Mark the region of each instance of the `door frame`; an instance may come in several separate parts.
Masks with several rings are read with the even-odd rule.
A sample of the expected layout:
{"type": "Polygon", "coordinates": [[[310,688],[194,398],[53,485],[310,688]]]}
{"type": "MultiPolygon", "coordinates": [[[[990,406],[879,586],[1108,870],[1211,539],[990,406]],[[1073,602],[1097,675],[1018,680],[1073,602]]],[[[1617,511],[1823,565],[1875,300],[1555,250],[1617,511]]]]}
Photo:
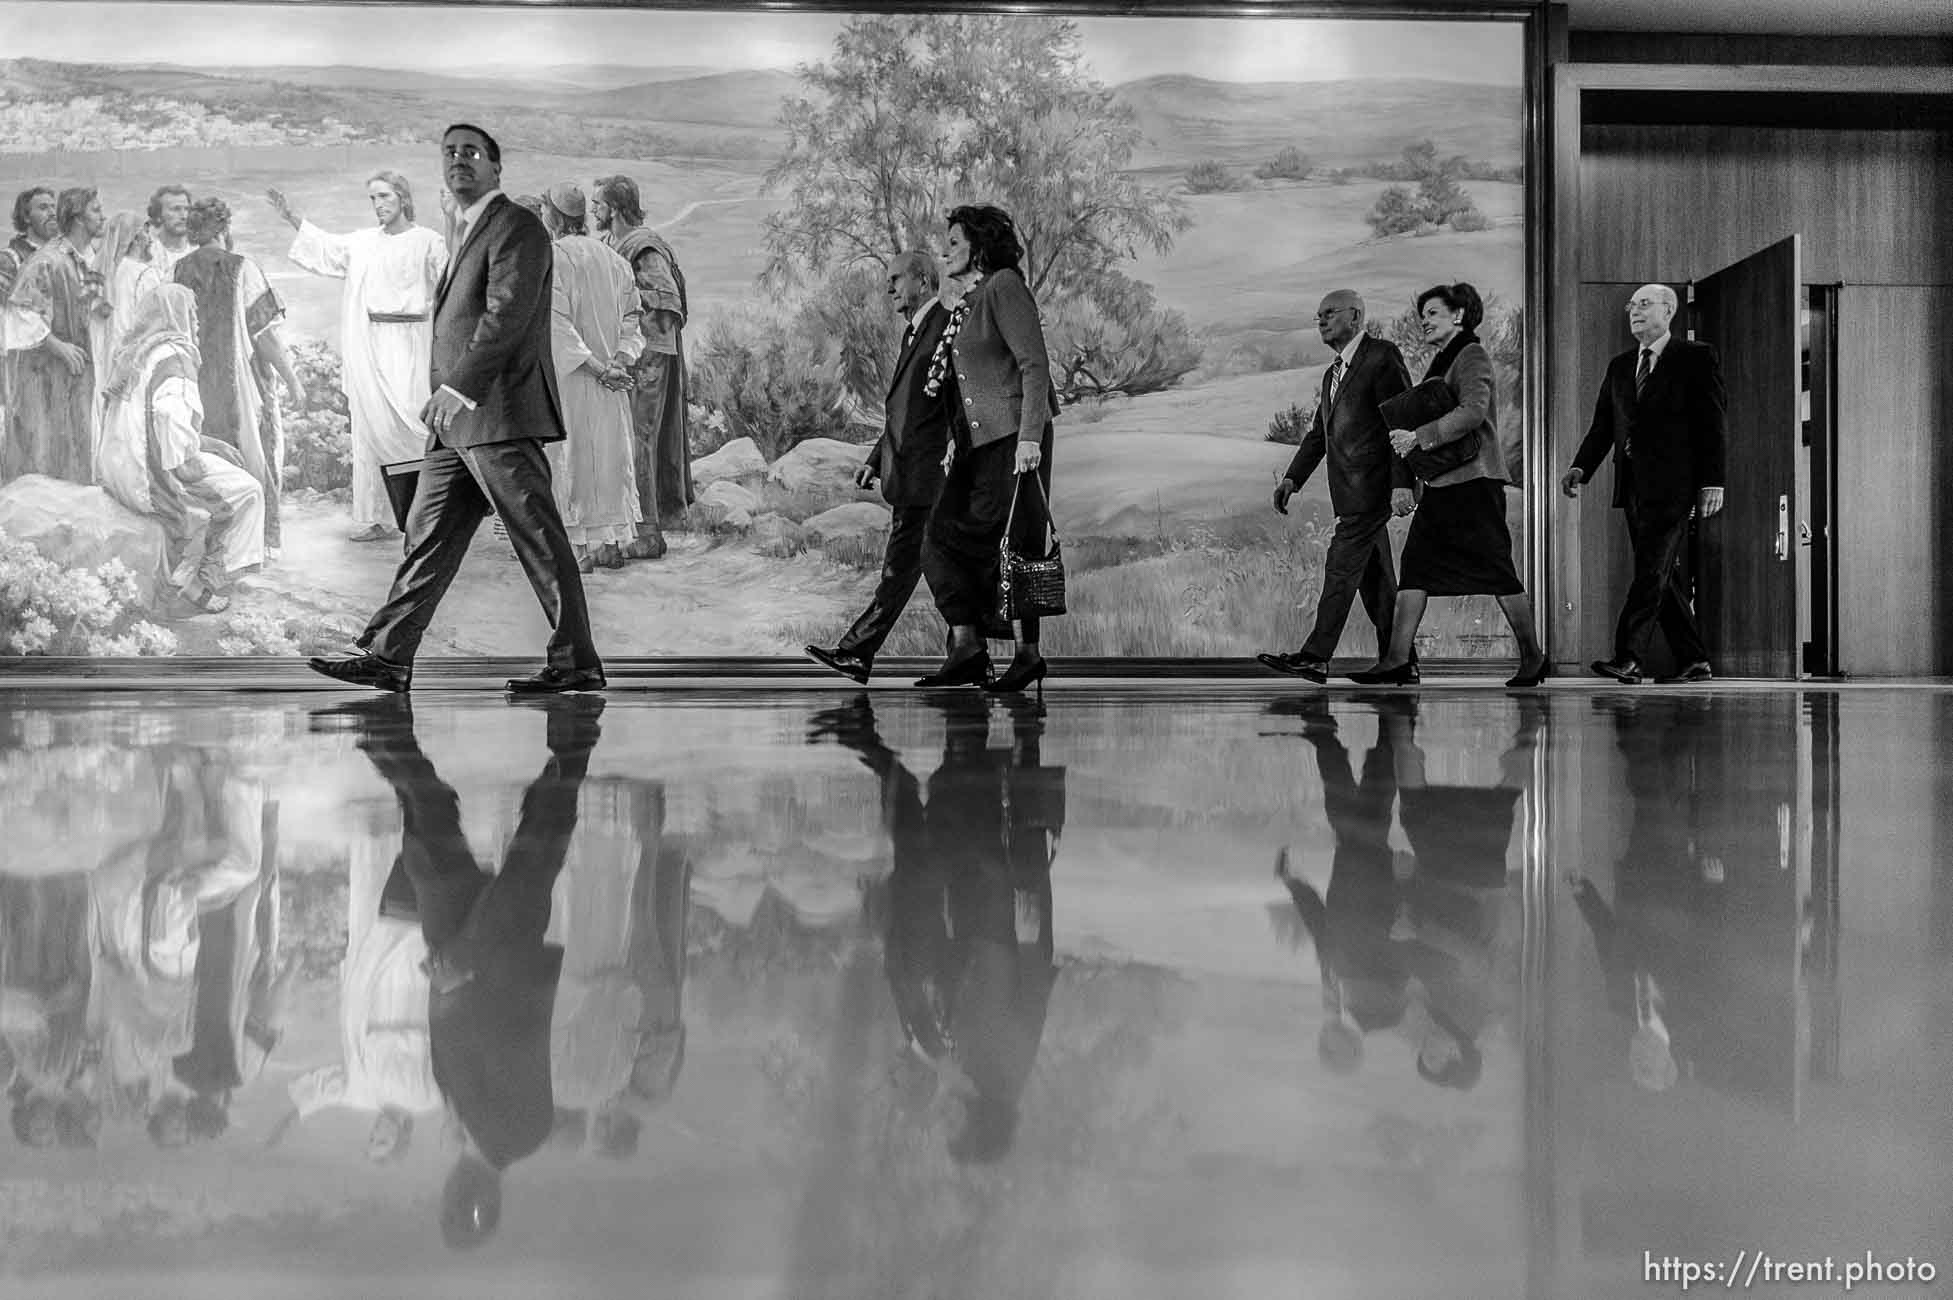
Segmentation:
{"type": "MultiPolygon", "coordinates": [[[[1581,343],[1569,333],[1578,324],[1581,277],[1580,180],[1585,93],[1589,92],[1647,92],[1680,97],[1739,94],[1860,97],[1867,85],[1876,85],[1882,94],[1953,97],[1953,68],[1926,66],[1691,65],[1563,62],[1552,67],[1548,114],[1550,145],[1545,243],[1548,250],[1544,367],[1547,398],[1544,406],[1546,437],[1532,439],[1526,466],[1533,520],[1529,559],[1549,660],[1562,665],[1579,663],[1584,653],[1601,649],[1579,644],[1577,612],[1582,596],[1576,526],[1566,511],[1602,508],[1593,492],[1572,503],[1559,495],[1557,484],[1585,430],[1594,394],[1577,391],[1581,343]]],[[[1714,267],[1650,267],[1649,278],[1698,278],[1714,267]]]]}

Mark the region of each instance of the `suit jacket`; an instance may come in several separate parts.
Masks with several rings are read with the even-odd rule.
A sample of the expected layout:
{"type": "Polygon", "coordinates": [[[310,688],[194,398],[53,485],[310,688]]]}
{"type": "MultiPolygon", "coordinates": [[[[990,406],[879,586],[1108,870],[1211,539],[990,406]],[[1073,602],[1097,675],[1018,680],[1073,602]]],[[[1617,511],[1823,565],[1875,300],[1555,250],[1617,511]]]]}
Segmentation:
{"type": "Polygon", "coordinates": [[[948,442],[951,393],[947,384],[933,397],[924,391],[930,360],[949,320],[949,311],[933,302],[908,346],[899,353],[885,400],[885,429],[872,450],[868,462],[880,474],[883,498],[892,506],[933,506],[943,483],[942,459],[948,442]]]}
{"type": "Polygon", "coordinates": [[[1590,481],[1611,445],[1616,466],[1613,505],[1623,507],[1630,502],[1681,507],[1693,502],[1699,488],[1725,486],[1725,389],[1717,352],[1709,345],[1671,336],[1640,395],[1636,396],[1634,380],[1640,348],[1630,349],[1611,360],[1599,394],[1592,424],[1573,461],[1590,481]]]}
{"type": "Polygon", "coordinates": [[[1409,388],[1408,370],[1396,345],[1367,335],[1359,343],[1354,360],[1338,388],[1334,406],[1328,401],[1328,372],[1324,374],[1316,412],[1284,476],[1300,487],[1326,457],[1332,509],[1339,516],[1387,511],[1392,488],[1411,488],[1413,479],[1389,445],[1388,430],[1378,410],[1379,404],[1409,388]]]}
{"type": "Polygon", "coordinates": [[[549,443],[566,437],[551,353],[550,333],[554,254],[550,238],[539,217],[500,195],[479,215],[451,259],[435,299],[430,378],[435,391],[445,385],[476,403],[476,409],[460,413],[440,442],[453,448],[528,439],[549,443]]]}
{"type": "Polygon", "coordinates": [[[964,319],[950,348],[972,448],[1010,437],[1038,444],[1061,407],[1051,378],[1048,356],[1036,304],[1019,271],[1007,269],[989,273],[967,294],[964,319]]]}

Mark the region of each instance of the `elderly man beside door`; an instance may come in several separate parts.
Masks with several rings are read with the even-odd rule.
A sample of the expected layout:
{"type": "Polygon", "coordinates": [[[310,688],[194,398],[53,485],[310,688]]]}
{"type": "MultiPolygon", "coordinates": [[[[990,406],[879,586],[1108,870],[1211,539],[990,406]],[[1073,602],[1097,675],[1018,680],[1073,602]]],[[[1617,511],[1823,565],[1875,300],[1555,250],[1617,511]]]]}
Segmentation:
{"type": "Polygon", "coordinates": [[[1560,483],[1565,496],[1576,499],[1611,447],[1615,466],[1614,507],[1624,510],[1634,554],[1634,574],[1617,625],[1612,658],[1593,662],[1593,672],[1628,685],[1640,683],[1657,624],[1667,640],[1678,668],[1672,682],[1702,682],[1714,677],[1709,652],[1695,620],[1685,585],[1684,550],[1692,520],[1711,518],[1722,509],[1725,477],[1725,388],[1717,353],[1710,345],[1675,337],[1670,329],[1679,304],[1675,292],[1663,283],[1637,288],[1626,307],[1637,346],[1612,358],[1604,378],[1590,429],[1560,483]]]}

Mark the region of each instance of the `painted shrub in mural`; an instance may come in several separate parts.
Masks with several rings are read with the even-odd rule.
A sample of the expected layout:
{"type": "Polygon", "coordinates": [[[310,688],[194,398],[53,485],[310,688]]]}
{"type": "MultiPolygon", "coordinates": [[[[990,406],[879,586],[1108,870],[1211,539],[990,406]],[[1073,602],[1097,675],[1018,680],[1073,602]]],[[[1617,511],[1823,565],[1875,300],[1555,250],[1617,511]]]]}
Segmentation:
{"type": "MultiPolygon", "coordinates": [[[[511,196],[578,185],[591,220],[629,220],[598,200],[602,177],[634,180],[647,225],[668,244],[681,301],[682,399],[664,403],[690,473],[661,460],[663,554],[609,556],[586,576],[600,644],[611,655],[795,654],[804,642],[832,643],[873,589],[889,512],[852,479],[876,437],[902,326],[885,295],[888,259],[909,248],[942,251],[942,215],[961,202],[995,202],[1018,221],[1059,392],[1053,504],[1072,573],[1072,613],[1045,632],[1054,654],[1241,655],[1298,642],[1312,610],[1330,512],[1321,471],[1286,519],[1268,510],[1268,494],[1311,415],[1329,357],[1312,319],[1325,291],[1353,287],[1368,299],[1371,329],[1401,344],[1415,376],[1428,357],[1410,313],[1417,290],[1463,278],[1484,292],[1511,463],[1523,441],[1523,32],[1513,23],[618,12],[479,13],[457,38],[440,8],[401,9],[382,48],[357,7],[180,6],[159,44],[112,41],[122,6],[1,6],[0,198],[20,198],[0,278],[6,301],[0,425],[0,654],[285,654],[341,647],[383,595],[400,547],[371,484],[386,445],[358,397],[383,364],[364,343],[348,356],[347,302],[408,333],[438,272],[396,256],[418,226],[446,235],[436,149],[446,123],[479,120],[500,138],[511,196]],[[136,319],[142,297],[201,261],[199,335],[136,319]],[[255,490],[263,544],[237,539],[255,490]],[[187,386],[201,396],[202,427],[171,403],[187,386]],[[361,269],[354,247],[389,251],[361,269]]],[[[508,544],[485,527],[425,653],[528,654],[543,626],[508,544]]],[[[1428,654],[1505,655],[1505,630],[1490,599],[1442,602],[1425,625],[1428,654]]],[[[942,627],[923,590],[884,651],[935,654],[942,627]]],[[[1369,648],[1357,617],[1344,653],[1369,648]]]]}

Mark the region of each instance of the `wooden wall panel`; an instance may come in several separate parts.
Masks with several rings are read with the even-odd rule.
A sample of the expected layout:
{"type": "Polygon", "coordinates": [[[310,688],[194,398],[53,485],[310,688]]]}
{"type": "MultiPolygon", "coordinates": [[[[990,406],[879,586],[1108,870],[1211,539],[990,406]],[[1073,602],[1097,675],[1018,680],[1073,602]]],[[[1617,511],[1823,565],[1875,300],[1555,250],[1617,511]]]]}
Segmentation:
{"type": "Polygon", "coordinates": [[[1806,130],[1734,126],[1588,125],[1581,130],[1578,235],[1581,280],[1610,282],[1697,278],[1794,233],[1804,235],[1804,275],[1809,283],[1953,284],[1953,137],[1942,131],[1806,130]]]}
{"type": "Polygon", "coordinates": [[[1953,462],[1953,287],[1847,285],[1839,294],[1838,540],[1840,667],[1847,675],[1953,674],[1953,462]]]}
{"type": "Polygon", "coordinates": [[[1953,39],[1938,36],[1794,35],[1575,30],[1569,34],[1570,58],[1583,63],[1852,66],[1953,64],[1953,39]]]}

